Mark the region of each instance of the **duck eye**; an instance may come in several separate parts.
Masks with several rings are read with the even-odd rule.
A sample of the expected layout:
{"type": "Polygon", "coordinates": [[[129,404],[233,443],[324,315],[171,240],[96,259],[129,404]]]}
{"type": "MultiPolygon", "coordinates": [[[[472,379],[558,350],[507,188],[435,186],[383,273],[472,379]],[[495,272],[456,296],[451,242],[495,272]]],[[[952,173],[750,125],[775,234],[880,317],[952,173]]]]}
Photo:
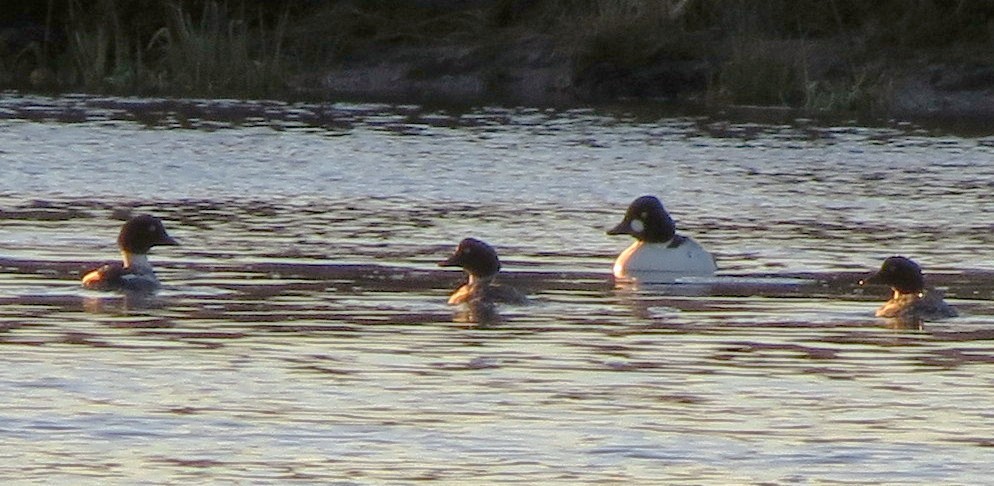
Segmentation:
{"type": "Polygon", "coordinates": [[[153,233],[157,232],[157,226],[153,224],[148,227],[148,231],[151,233],[153,233]]]}

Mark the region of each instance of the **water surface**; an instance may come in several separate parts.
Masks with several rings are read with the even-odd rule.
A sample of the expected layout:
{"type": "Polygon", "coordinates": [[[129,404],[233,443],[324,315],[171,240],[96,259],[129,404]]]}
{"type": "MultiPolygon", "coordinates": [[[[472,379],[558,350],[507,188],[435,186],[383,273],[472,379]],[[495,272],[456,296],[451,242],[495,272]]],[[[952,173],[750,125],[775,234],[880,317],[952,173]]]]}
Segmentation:
{"type": "Polygon", "coordinates": [[[458,111],[412,106],[25,96],[7,92],[0,100],[0,258],[0,392],[3,396],[0,476],[16,481],[79,482],[407,483],[418,481],[513,483],[693,482],[698,483],[984,483],[994,471],[994,283],[994,247],[989,214],[994,213],[994,138],[949,135],[907,124],[871,128],[798,119],[782,124],[747,123],[710,116],[655,116],[618,109],[568,110],[487,107],[458,111]],[[721,269],[717,277],[668,285],[618,284],[610,277],[611,260],[630,240],[605,235],[634,196],[659,194],[682,230],[714,253],[721,269]],[[183,246],[156,248],[151,256],[166,287],[154,297],[94,293],[77,287],[80,272],[114,258],[121,217],[140,212],[156,213],[183,246]],[[481,323],[444,304],[462,276],[436,266],[466,235],[486,239],[501,253],[505,281],[530,294],[532,306],[501,308],[498,320],[481,323]],[[855,284],[891,254],[904,254],[922,262],[930,283],[944,289],[963,317],[903,327],[872,317],[888,290],[855,284]]]}

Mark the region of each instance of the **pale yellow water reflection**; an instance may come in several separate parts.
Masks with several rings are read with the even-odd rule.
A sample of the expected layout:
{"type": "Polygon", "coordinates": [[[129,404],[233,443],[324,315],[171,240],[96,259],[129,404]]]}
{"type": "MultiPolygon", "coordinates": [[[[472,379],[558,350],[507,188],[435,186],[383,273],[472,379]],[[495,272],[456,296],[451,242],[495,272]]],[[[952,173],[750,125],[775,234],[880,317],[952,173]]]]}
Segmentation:
{"type": "Polygon", "coordinates": [[[887,483],[982,484],[994,473],[994,284],[994,252],[989,220],[994,204],[994,150],[988,139],[941,136],[906,125],[884,128],[744,124],[700,117],[655,119],[608,112],[484,108],[460,112],[389,106],[24,97],[7,94],[0,103],[0,287],[0,422],[0,476],[10,481],[56,483],[399,483],[432,480],[448,483],[887,483]],[[611,261],[630,241],[603,236],[635,195],[659,194],[683,230],[718,257],[718,276],[664,284],[614,282],[611,261]],[[153,297],[102,294],[78,288],[80,272],[117,256],[114,242],[124,209],[154,212],[183,246],[154,249],[151,258],[165,287],[153,297]],[[531,305],[503,307],[483,325],[444,303],[462,276],[434,266],[464,236],[481,237],[497,247],[504,265],[501,281],[528,293],[531,305]],[[872,316],[889,291],[856,283],[895,252],[914,257],[963,317],[908,328],[872,316]]]}

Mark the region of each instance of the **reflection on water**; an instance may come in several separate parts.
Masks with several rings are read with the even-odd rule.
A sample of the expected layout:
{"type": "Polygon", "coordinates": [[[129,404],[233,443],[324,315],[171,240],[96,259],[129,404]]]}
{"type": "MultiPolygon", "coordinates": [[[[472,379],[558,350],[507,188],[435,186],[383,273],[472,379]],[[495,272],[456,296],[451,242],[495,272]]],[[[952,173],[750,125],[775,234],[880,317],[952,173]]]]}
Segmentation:
{"type": "Polygon", "coordinates": [[[984,483],[991,472],[994,341],[994,253],[988,215],[994,210],[994,144],[988,139],[939,136],[914,128],[822,127],[804,119],[788,125],[742,124],[703,117],[662,118],[606,112],[485,108],[460,112],[393,106],[23,97],[8,94],[0,100],[0,315],[1,376],[3,477],[19,481],[404,483],[435,479],[451,482],[984,483]],[[612,260],[629,242],[603,236],[635,195],[660,194],[680,228],[717,256],[718,276],[669,282],[615,282],[610,276],[612,260]],[[150,255],[165,288],[153,297],[95,293],[78,288],[79,272],[118,257],[114,238],[129,209],[157,214],[183,246],[150,255]],[[463,277],[434,266],[464,236],[482,237],[500,247],[503,282],[528,293],[531,305],[499,307],[483,317],[444,303],[463,277]],[[962,317],[902,326],[872,316],[890,290],[856,284],[891,253],[913,256],[962,317]]]}

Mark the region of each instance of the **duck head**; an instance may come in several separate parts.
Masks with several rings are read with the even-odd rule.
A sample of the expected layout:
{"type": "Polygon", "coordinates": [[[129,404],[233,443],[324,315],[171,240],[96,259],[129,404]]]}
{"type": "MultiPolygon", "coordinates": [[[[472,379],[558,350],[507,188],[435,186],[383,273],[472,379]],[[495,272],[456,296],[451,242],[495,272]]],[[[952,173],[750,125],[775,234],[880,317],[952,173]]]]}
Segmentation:
{"type": "Polygon", "coordinates": [[[439,263],[440,267],[462,267],[470,276],[483,279],[490,278],[496,275],[500,269],[500,263],[494,249],[483,241],[473,238],[466,238],[460,242],[455,251],[449,258],[439,263]]]}
{"type": "Polygon", "coordinates": [[[860,281],[860,285],[871,284],[883,284],[888,285],[898,294],[921,294],[924,290],[924,278],[920,266],[912,260],[902,256],[893,256],[886,259],[877,273],[865,279],[860,281]]]}
{"type": "Polygon", "coordinates": [[[674,222],[657,197],[647,195],[635,199],[629,206],[621,223],[606,232],[610,235],[628,234],[639,240],[651,243],[662,243],[670,240],[676,235],[676,228],[674,222]]]}
{"type": "Polygon", "coordinates": [[[140,255],[147,254],[153,246],[164,245],[179,245],[177,241],[168,235],[160,219],[150,215],[140,215],[130,219],[123,225],[118,238],[118,244],[122,252],[129,254],[140,255]]]}

